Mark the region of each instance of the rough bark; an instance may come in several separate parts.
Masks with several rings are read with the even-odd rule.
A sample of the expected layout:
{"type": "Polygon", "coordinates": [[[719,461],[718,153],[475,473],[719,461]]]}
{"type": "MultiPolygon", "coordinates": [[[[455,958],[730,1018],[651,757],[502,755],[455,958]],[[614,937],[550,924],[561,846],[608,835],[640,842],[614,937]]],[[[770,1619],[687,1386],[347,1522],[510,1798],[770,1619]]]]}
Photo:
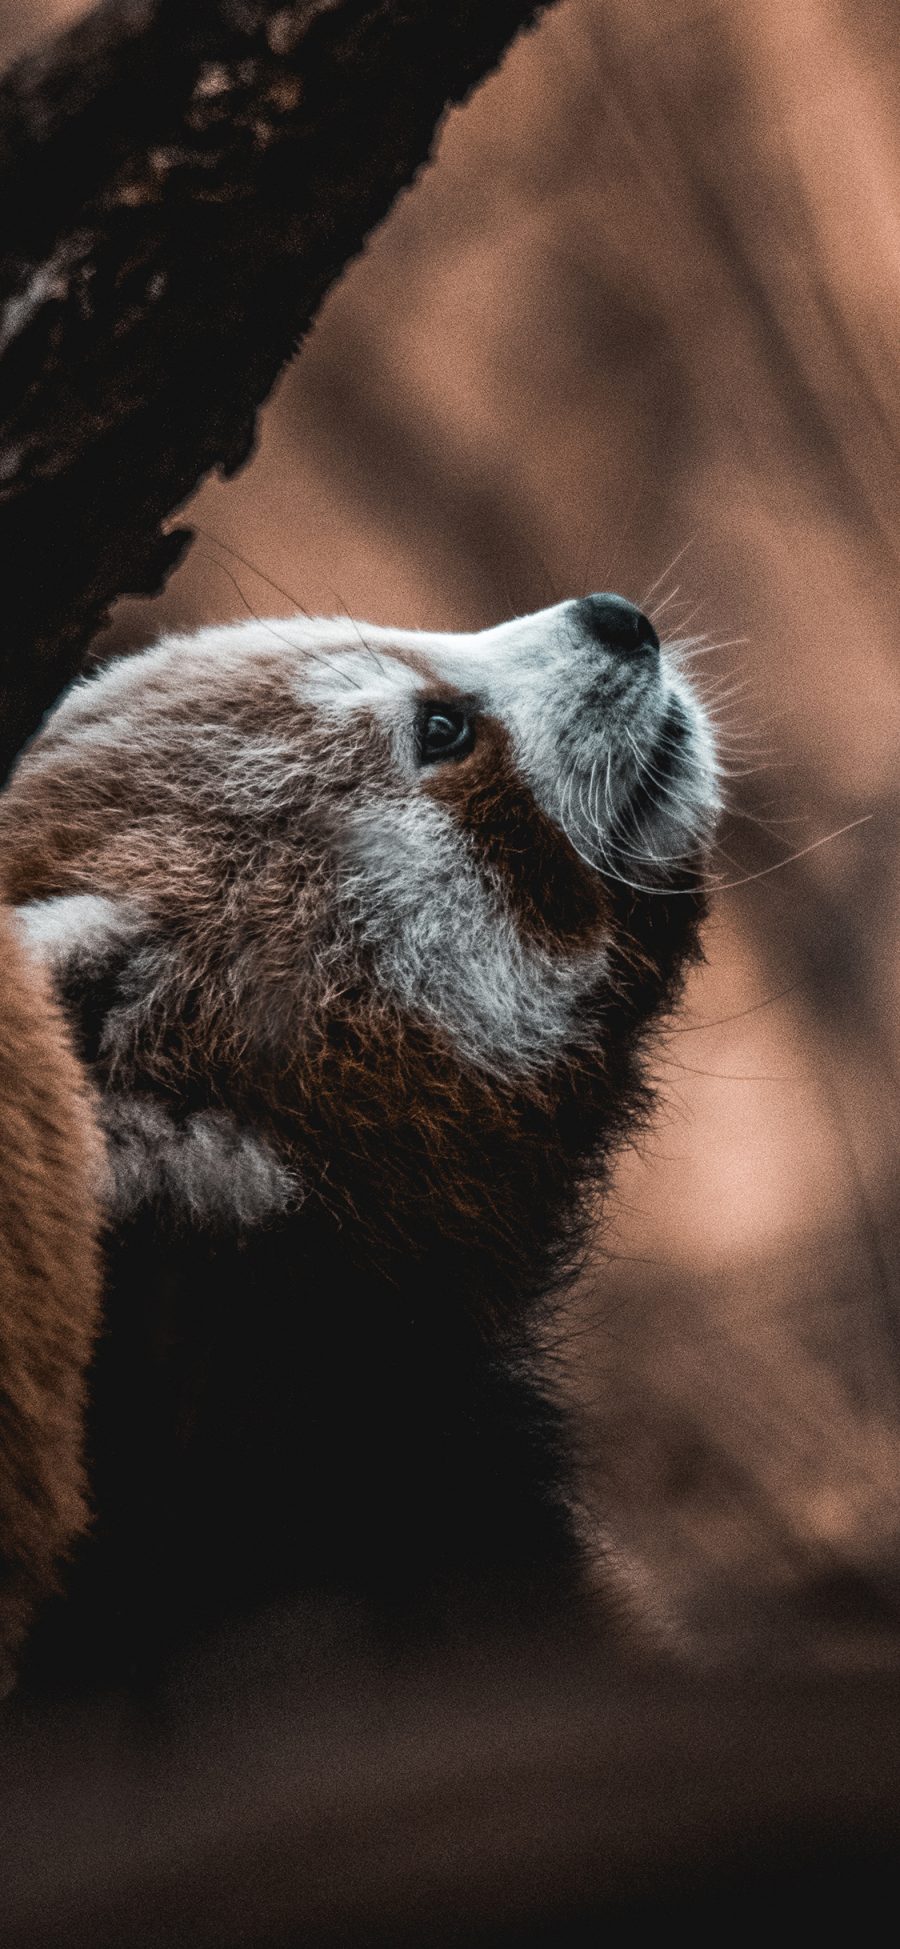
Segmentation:
{"type": "Polygon", "coordinates": [[[165,530],[168,518],[212,468],[234,473],[252,448],[258,409],[331,284],[427,157],[444,107],[461,98],[494,65],[513,33],[540,10],[533,0],[341,0],[109,0],[40,56],[19,65],[0,87],[0,225],[5,255],[0,271],[0,551],[4,566],[4,626],[0,651],[0,775],[69,677],[118,595],[157,590],[191,537],[188,529],[165,530]]]}

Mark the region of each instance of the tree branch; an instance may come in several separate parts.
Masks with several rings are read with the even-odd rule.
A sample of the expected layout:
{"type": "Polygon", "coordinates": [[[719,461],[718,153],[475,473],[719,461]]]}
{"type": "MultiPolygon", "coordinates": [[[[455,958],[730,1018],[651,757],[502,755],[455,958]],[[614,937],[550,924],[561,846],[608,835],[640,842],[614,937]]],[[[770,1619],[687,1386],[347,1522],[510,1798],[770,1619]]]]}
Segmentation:
{"type": "Polygon", "coordinates": [[[574,1663],[559,1645],[542,1645],[543,1657],[471,1658],[463,1675],[417,1669],[386,1683],[352,1667],[337,1688],[295,1666],[261,1693],[248,1690],[243,1639],[224,1670],[227,1703],[214,1704],[203,1684],[193,1712],[187,1680],[177,1728],[160,1716],[128,1727],[109,1705],[6,1728],[0,1763],[3,1949],[298,1949],[298,1945],[399,1949],[466,1944],[469,1949],[579,1949],[608,1941],[740,1940],[740,1926],[802,1918],[801,1941],[853,1921],[857,1939],[875,1939],[871,1922],[894,1895],[900,1832],[898,1677],[892,1672],[644,1677],[574,1663]]]}
{"type": "Polygon", "coordinates": [[[0,766],[4,769],[78,664],[117,596],[157,590],[191,536],[163,524],[213,467],[232,474],[251,452],[258,408],[312,320],[323,295],[427,157],[445,104],[461,99],[498,59],[510,37],[540,9],[530,0],[340,0],[108,0],[47,52],[19,65],[0,87],[0,215],[6,255],[0,271],[0,547],[5,568],[4,623],[0,645],[0,766]]]}

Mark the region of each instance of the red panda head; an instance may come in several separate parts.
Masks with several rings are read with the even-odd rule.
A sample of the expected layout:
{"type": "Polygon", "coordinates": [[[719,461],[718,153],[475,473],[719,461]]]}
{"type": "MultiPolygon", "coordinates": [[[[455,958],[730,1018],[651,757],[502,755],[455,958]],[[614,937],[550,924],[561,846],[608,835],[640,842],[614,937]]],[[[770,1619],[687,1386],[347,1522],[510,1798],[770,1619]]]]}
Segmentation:
{"type": "Polygon", "coordinates": [[[570,1180],[622,1125],[638,1091],[634,1054],[642,1028],[669,999],[695,941],[705,858],[718,806],[714,749],[704,713],[646,618],[621,598],[603,595],[568,602],[472,635],[430,634],[304,617],[201,631],[115,664],[72,689],[22,760],[0,807],[0,861],[28,939],[47,958],[82,1025],[86,1049],[106,1094],[113,1209],[125,1216],[142,1198],[185,1207],[196,1218],[251,1223],[309,1197],[391,1240],[495,1222],[505,1235],[519,1223],[497,1178],[498,1158],[533,1158],[520,1194],[541,1201],[540,1185],[570,1180]]]}

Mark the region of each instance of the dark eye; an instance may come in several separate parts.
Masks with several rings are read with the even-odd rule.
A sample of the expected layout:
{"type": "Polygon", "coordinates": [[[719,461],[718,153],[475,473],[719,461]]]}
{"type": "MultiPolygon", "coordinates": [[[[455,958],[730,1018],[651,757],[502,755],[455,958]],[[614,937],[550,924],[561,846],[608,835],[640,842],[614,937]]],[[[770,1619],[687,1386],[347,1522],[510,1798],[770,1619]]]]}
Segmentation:
{"type": "Polygon", "coordinates": [[[474,729],[470,719],[464,712],[452,706],[439,706],[429,707],[423,721],[420,750],[423,764],[445,759],[462,757],[470,751],[474,743],[474,729]]]}

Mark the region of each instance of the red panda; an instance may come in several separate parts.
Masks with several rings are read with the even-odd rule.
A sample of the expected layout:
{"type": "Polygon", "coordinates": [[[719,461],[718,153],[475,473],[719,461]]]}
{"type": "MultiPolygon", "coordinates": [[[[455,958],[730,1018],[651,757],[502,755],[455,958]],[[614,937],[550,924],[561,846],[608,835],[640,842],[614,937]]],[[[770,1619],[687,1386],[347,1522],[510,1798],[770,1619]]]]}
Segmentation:
{"type": "Polygon", "coordinates": [[[586,1582],[569,1497],[565,1436],[539,1376],[540,1329],[577,1256],[587,1209],[616,1143],[649,1106],[641,1059],[645,1032],[673,1003],[700,934],[705,863],[719,801],[712,731],[672,652],[633,604],[604,593],[465,636],[293,617],[172,638],[75,685],[21,760],[0,806],[0,867],[24,939],[50,970],[99,1094],[108,1157],[106,1322],[92,1369],[89,1443],[96,1514],[60,1604],[50,1607],[36,1658],[88,1672],[134,1669],[203,1627],[300,1593],[358,1604],[385,1629],[437,1628],[465,1614],[513,1624],[580,1615],[586,1582]]]}

